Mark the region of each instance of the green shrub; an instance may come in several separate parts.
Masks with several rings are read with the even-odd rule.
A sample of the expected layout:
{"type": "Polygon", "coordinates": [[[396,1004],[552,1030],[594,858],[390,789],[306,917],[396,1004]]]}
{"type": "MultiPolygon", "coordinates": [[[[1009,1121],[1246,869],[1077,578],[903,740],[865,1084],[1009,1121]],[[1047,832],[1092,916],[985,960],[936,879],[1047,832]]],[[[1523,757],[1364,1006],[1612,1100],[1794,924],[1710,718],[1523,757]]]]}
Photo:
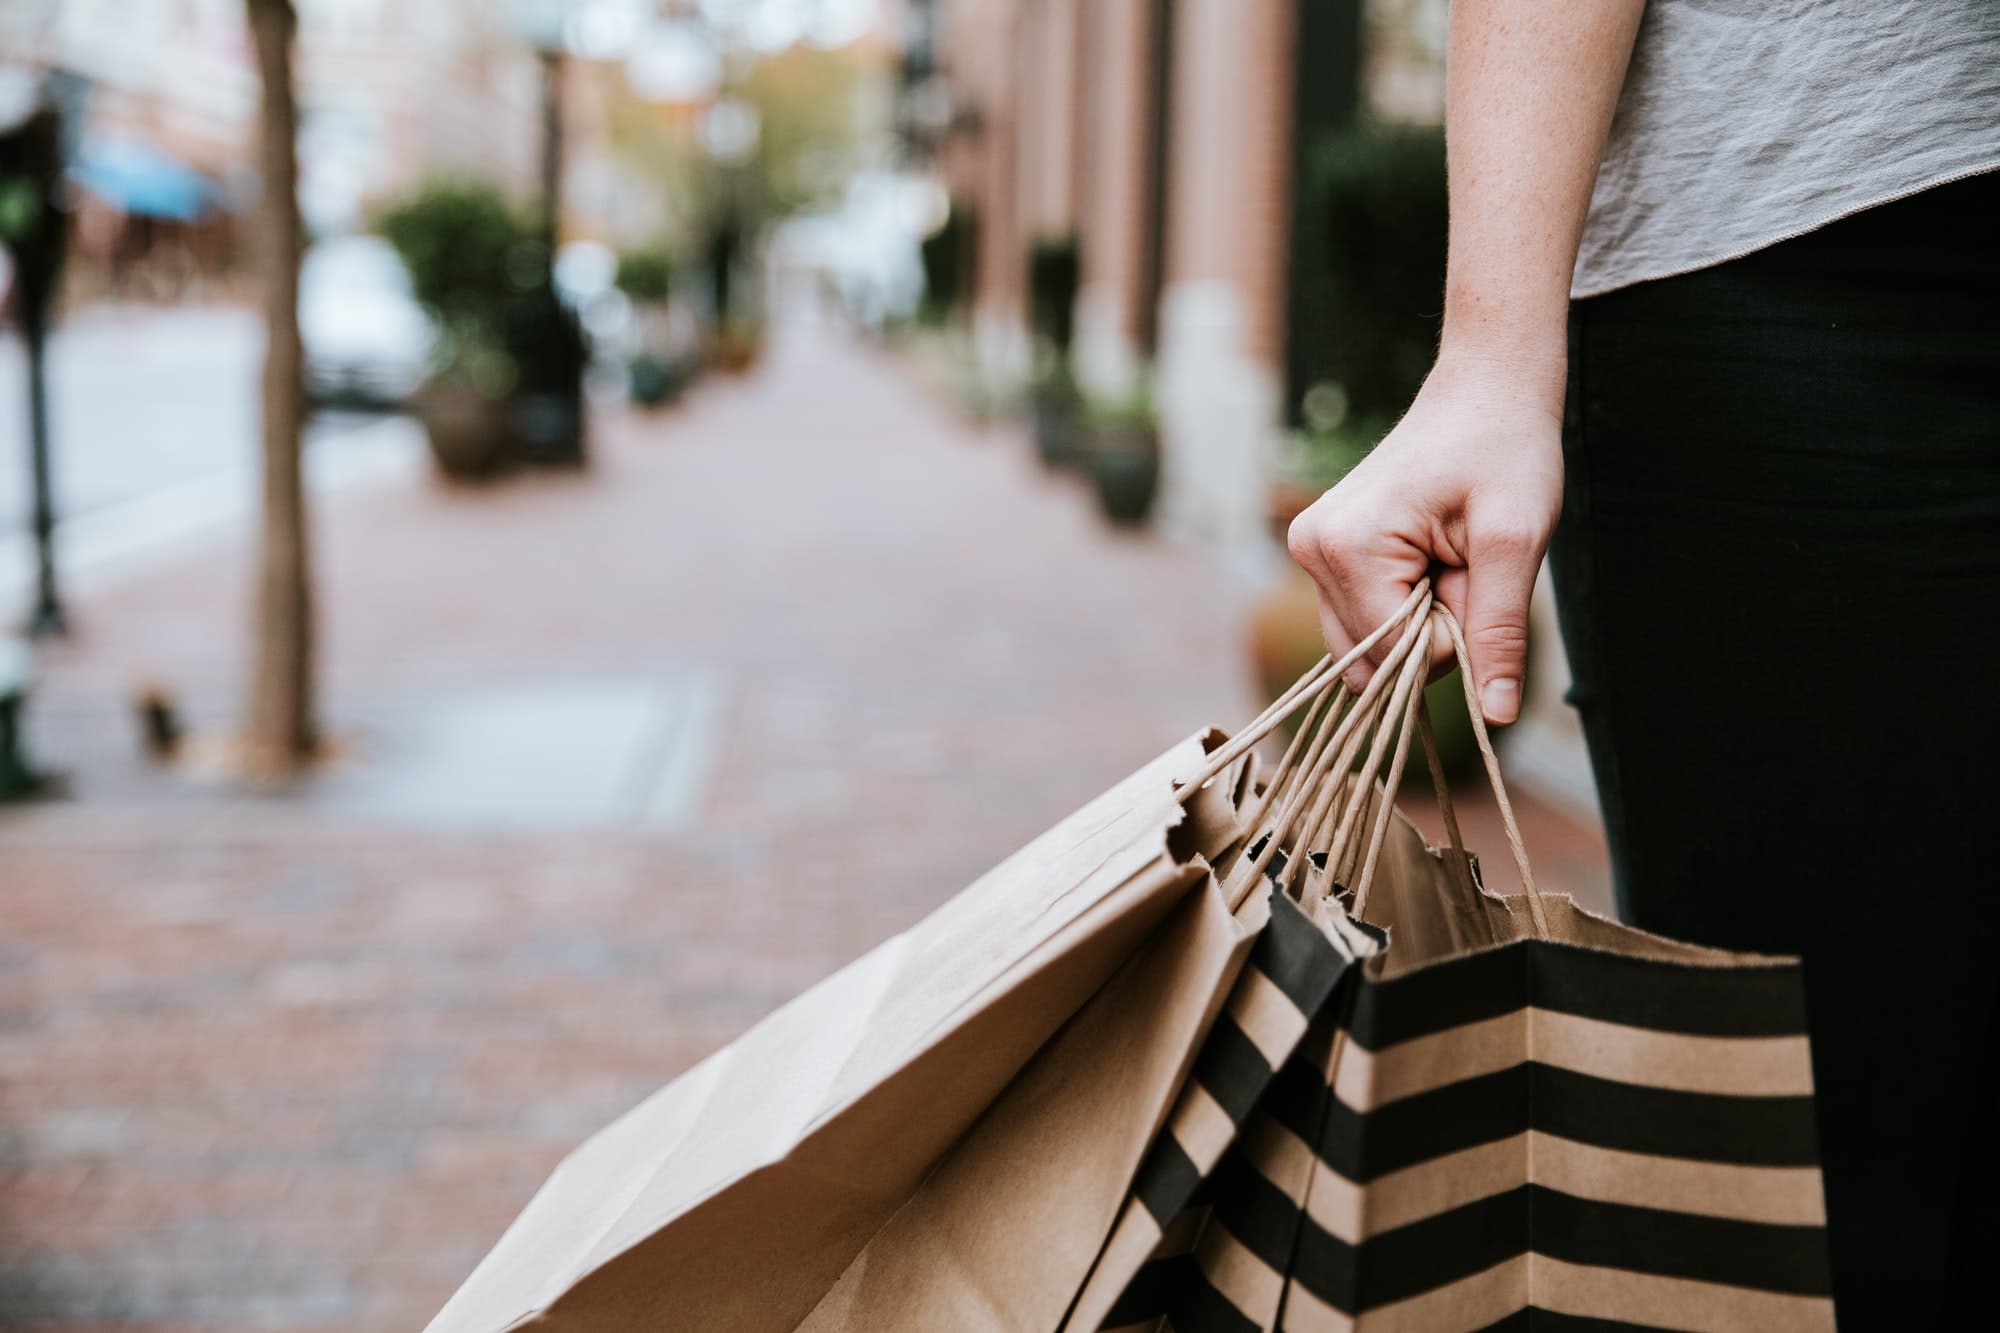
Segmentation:
{"type": "Polygon", "coordinates": [[[676,269],[675,261],[670,252],[662,247],[624,253],[619,256],[614,281],[617,288],[634,302],[644,304],[665,304],[672,292],[676,269]]]}
{"type": "Polygon", "coordinates": [[[511,275],[526,268],[521,250],[540,244],[498,192],[487,185],[436,182],[425,185],[408,200],[385,211],[378,220],[378,229],[398,252],[410,273],[416,298],[441,317],[490,313],[505,304],[517,286],[511,275]]]}
{"type": "Polygon", "coordinates": [[[441,333],[436,350],[439,373],[467,381],[488,394],[505,392],[515,381],[517,369],[505,345],[510,313],[523,292],[540,280],[543,252],[539,238],[492,187],[475,183],[433,182],[379,216],[376,228],[395,248],[409,272],[415,297],[424,305],[441,333]]]}
{"type": "Polygon", "coordinates": [[[1157,427],[1158,416],[1150,381],[1141,376],[1124,392],[1110,395],[1085,394],[1082,405],[1082,417],[1087,427],[1098,431],[1135,432],[1151,432],[1157,427]]]}
{"type": "Polygon", "coordinates": [[[1330,138],[1312,157],[1311,178],[1327,204],[1327,362],[1320,371],[1344,391],[1346,421],[1341,428],[1351,437],[1379,438],[1413,399],[1435,357],[1441,327],[1447,239],[1446,165],[1442,132],[1435,128],[1367,125],[1330,138]]]}

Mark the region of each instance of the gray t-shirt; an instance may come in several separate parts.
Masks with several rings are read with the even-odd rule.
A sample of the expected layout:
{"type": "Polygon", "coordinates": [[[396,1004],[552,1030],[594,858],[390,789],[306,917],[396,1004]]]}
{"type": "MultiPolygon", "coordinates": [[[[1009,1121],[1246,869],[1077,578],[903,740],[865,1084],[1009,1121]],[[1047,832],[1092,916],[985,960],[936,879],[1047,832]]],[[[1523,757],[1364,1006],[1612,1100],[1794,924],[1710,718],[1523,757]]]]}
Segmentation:
{"type": "Polygon", "coordinates": [[[1572,284],[1572,296],[1586,296],[1731,260],[1874,205],[2000,166],[2000,0],[1651,0],[1646,9],[1596,182],[1572,284]]]}

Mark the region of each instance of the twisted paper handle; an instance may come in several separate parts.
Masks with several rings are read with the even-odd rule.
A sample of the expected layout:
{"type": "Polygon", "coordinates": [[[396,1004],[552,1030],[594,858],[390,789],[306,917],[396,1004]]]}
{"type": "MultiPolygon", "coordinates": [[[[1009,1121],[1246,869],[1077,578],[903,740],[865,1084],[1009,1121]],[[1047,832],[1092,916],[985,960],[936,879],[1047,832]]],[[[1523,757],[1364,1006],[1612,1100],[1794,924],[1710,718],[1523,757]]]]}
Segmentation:
{"type": "Polygon", "coordinates": [[[1470,890],[1469,864],[1424,707],[1422,681],[1429,668],[1432,642],[1448,638],[1458,661],[1469,716],[1538,937],[1548,935],[1547,915],[1476,696],[1466,642],[1456,617],[1434,598],[1428,580],[1422,580],[1389,619],[1339,659],[1324,657],[1249,725],[1211,755],[1201,771],[1181,786],[1181,800],[1228,768],[1301,707],[1307,712],[1260,798],[1245,817],[1251,843],[1229,875],[1232,902],[1241,900],[1258,872],[1270,873],[1289,890],[1323,875],[1329,883],[1353,882],[1355,912],[1361,911],[1376,870],[1413,734],[1420,738],[1462,886],[1470,890]],[[1362,692],[1351,697],[1341,675],[1400,627],[1401,633],[1362,692]],[[1376,790],[1382,793],[1362,840],[1362,821],[1376,790]],[[1324,868],[1314,873],[1307,852],[1324,850],[1324,868]]]}

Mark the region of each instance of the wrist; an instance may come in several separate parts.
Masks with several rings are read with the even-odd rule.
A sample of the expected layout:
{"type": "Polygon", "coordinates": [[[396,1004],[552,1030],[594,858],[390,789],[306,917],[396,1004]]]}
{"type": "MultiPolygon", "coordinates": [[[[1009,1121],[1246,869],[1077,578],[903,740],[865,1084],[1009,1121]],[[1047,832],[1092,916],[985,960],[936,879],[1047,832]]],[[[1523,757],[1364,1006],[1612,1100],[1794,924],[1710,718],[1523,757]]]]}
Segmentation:
{"type": "Polygon", "coordinates": [[[1525,402],[1561,422],[1567,371],[1566,338],[1560,328],[1553,338],[1528,334],[1504,337],[1456,333],[1447,325],[1440,350],[1425,387],[1447,392],[1466,390],[1525,402]]]}

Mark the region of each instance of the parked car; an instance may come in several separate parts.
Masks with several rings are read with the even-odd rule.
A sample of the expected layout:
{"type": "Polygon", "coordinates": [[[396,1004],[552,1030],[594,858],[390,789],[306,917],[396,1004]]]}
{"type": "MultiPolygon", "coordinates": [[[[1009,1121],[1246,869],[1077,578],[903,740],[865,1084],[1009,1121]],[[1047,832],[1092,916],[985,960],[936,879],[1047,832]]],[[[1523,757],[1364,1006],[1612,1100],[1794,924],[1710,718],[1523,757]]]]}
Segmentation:
{"type": "Polygon", "coordinates": [[[392,408],[406,404],[426,379],[435,336],[429,319],[413,295],[409,275],[393,248],[378,236],[345,236],[319,241],[305,253],[300,274],[299,313],[308,396],[316,403],[392,408]]]}

